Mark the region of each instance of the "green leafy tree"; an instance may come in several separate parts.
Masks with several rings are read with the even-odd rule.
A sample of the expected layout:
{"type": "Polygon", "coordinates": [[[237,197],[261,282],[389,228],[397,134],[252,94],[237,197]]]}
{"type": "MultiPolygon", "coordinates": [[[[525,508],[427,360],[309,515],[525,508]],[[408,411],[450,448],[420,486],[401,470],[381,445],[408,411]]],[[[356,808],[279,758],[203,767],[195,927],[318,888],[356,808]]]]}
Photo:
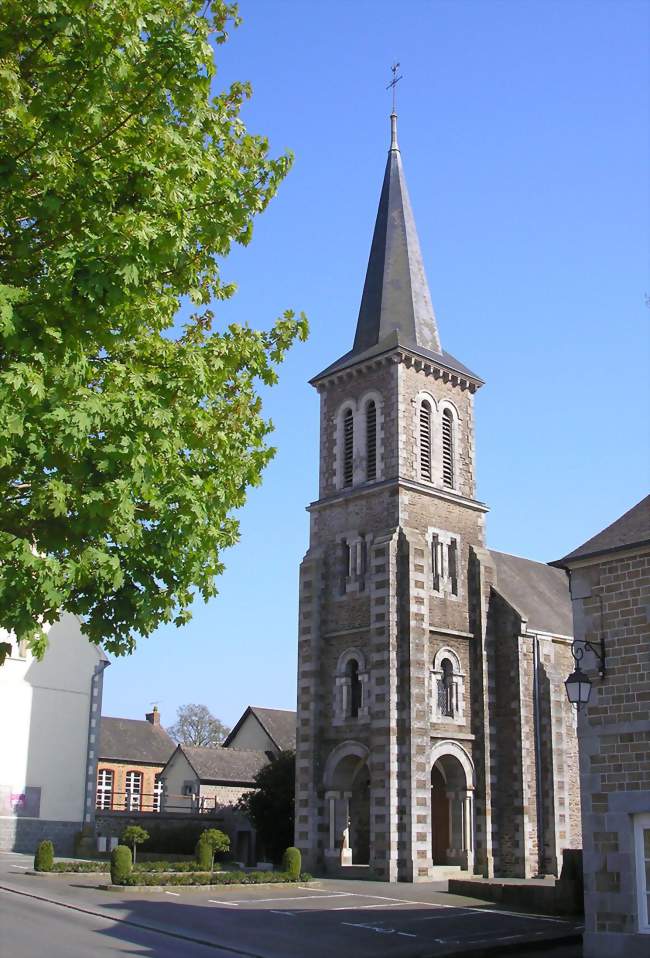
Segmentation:
{"type": "Polygon", "coordinates": [[[230,848],[230,839],[224,832],[218,829],[212,828],[203,831],[198,840],[195,855],[197,862],[202,865],[208,866],[211,873],[214,869],[214,858],[216,853],[221,852],[227,852],[230,848]]]}
{"type": "Polygon", "coordinates": [[[37,656],[47,647],[43,624],[54,622],[64,610],[83,617],[86,635],[117,655],[133,651],[135,634],[147,635],[163,622],[187,623],[193,598],[215,596],[222,550],[238,541],[238,524],[233,514],[274,453],[266,441],[272,425],[262,417],[257,383],[273,384],[286,350],[307,332],[306,320],[288,311],[266,332],[236,325],[218,329],[210,304],[231,298],[235,287],[222,279],[219,264],[234,243],[248,244],[255,216],[267,206],[290,167],[291,156],[269,157],[266,139],[248,133],[238,114],[251,89],[242,82],[214,95],[214,50],[227,39],[226,25],[237,20],[236,8],[223,0],[5,0],[0,6],[0,488],[0,626],[29,641],[37,656]],[[197,308],[181,329],[174,325],[180,304],[191,302],[197,308]]]}
{"type": "Polygon", "coordinates": [[[238,803],[238,809],[248,816],[256,830],[258,839],[267,855],[275,863],[279,863],[282,859],[285,849],[293,844],[294,836],[295,759],[295,753],[288,750],[280,753],[278,757],[260,770],[255,777],[255,789],[242,796],[238,803]]]}
{"type": "Polygon", "coordinates": [[[211,747],[219,745],[229,733],[229,728],[213,715],[205,705],[197,704],[188,704],[177,709],[177,722],[167,730],[173,739],[180,744],[201,747],[211,747]]]}
{"type": "Polygon", "coordinates": [[[121,839],[121,843],[131,847],[134,865],[136,862],[136,846],[145,842],[149,839],[149,834],[143,827],[136,825],[126,826],[123,832],[121,839]]]}

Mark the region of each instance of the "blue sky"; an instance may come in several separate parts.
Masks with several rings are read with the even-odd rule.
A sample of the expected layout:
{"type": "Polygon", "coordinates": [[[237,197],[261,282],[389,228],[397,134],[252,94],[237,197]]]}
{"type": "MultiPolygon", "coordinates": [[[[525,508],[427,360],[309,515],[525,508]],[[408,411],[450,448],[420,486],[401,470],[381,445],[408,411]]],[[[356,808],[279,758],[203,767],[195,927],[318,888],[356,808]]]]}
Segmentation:
{"type": "Polygon", "coordinates": [[[398,100],[400,146],[443,346],[487,381],[476,397],[478,497],[489,505],[488,544],[493,548],[544,561],[559,557],[614,520],[648,492],[650,467],[648,371],[650,367],[648,248],[648,3],[634,0],[430,0],[319,2],[312,0],[240,0],[243,24],[217,52],[219,88],[238,78],[252,81],[255,95],[242,114],[251,131],[268,135],[273,153],[293,149],[296,164],[269,209],[259,218],[250,247],[236,250],[224,265],[224,276],[239,285],[237,297],[217,307],[218,320],[267,327],[287,307],[306,310],[312,327],[308,344],[298,345],[281,369],[279,385],[264,394],[266,413],[275,421],[278,454],[241,513],[241,543],[227,554],[218,598],[197,608],[191,625],[161,629],[127,659],[115,660],[105,675],[104,714],[140,718],[154,700],[170,725],[180,704],[200,701],[231,725],[248,704],[294,708],[298,565],[309,543],[306,505],[318,495],[318,401],[307,380],[351,347],[389,141],[389,67],[397,58],[403,75],[398,100]]]}

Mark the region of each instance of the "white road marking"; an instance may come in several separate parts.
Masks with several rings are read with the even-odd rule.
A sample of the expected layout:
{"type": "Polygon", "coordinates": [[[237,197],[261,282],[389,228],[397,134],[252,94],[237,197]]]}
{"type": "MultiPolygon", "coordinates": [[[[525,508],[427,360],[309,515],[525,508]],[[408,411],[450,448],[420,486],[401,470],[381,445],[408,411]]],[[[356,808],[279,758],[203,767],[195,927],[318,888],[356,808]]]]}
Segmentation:
{"type": "Polygon", "coordinates": [[[391,928],[385,928],[362,923],[356,923],[342,922],[341,924],[346,926],[359,928],[381,934],[395,934],[395,930],[391,928]]]}
{"type": "Polygon", "coordinates": [[[303,900],[314,900],[345,897],[355,897],[354,893],[331,893],[333,894],[296,896],[288,897],[283,896],[264,899],[251,898],[240,900],[236,903],[241,904],[252,904],[274,902],[279,902],[303,900]]]}
{"type": "Polygon", "coordinates": [[[170,896],[179,897],[181,893],[177,893],[166,891],[165,894],[170,896]]]}
{"type": "Polygon", "coordinates": [[[524,918],[563,924],[569,923],[568,919],[553,918],[548,916],[542,916],[537,914],[527,913],[520,913],[495,909],[489,909],[476,906],[476,910],[483,913],[488,913],[513,917],[524,918]]]}
{"type": "Polygon", "coordinates": [[[413,938],[417,937],[414,933],[398,932],[397,934],[400,936],[413,938]]]}
{"type": "Polygon", "coordinates": [[[217,904],[230,906],[235,907],[239,907],[239,904],[235,902],[226,901],[212,900],[208,900],[209,903],[213,903],[217,904]]]}
{"type": "Polygon", "coordinates": [[[272,909],[269,913],[280,915],[296,918],[296,914],[293,912],[288,911],[276,910],[272,909]]]}
{"type": "MultiPolygon", "coordinates": [[[[396,907],[402,906],[407,904],[411,905],[415,903],[396,900],[388,903],[380,903],[364,905],[354,905],[340,906],[330,909],[331,911],[342,910],[362,910],[383,908],[396,907]]],[[[428,907],[432,907],[424,903],[416,903],[428,907]]]]}

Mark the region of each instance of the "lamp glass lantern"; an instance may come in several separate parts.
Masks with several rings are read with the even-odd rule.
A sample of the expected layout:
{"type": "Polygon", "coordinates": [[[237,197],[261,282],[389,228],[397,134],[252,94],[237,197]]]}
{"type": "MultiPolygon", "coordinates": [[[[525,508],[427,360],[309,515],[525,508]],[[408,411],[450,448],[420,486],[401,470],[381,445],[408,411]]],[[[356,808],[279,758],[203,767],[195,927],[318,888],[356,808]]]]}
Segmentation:
{"type": "Polygon", "coordinates": [[[592,686],[589,678],[580,668],[577,662],[576,667],[573,673],[569,676],[565,682],[565,686],[569,702],[580,712],[581,707],[587,704],[589,700],[592,686]]]}

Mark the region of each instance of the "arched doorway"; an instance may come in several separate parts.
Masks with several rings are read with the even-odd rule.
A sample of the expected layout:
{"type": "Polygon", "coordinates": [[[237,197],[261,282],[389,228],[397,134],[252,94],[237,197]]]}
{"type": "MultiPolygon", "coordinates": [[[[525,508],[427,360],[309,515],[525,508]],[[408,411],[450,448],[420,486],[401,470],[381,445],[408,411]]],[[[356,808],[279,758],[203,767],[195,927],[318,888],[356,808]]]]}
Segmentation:
{"type": "Polygon", "coordinates": [[[325,853],[326,859],[341,864],[368,865],[370,856],[370,777],[367,762],[367,749],[358,743],[347,742],[334,749],[327,760],[325,772],[326,797],[329,831],[329,846],[325,853]]]}
{"type": "Polygon", "coordinates": [[[459,866],[466,870],[473,871],[474,853],[474,770],[470,757],[456,742],[444,742],[435,746],[432,755],[431,782],[431,852],[433,865],[459,866]]]}

